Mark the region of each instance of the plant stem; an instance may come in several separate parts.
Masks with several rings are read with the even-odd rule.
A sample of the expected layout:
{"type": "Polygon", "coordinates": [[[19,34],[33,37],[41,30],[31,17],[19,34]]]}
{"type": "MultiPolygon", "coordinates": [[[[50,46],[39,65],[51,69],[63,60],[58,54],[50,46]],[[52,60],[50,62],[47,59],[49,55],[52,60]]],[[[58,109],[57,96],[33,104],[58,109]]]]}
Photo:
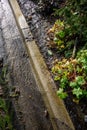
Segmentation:
{"type": "Polygon", "coordinates": [[[77,36],[76,38],[73,50],[72,57],[73,58],[75,58],[76,54],[76,49],[78,40],[77,36]]]}

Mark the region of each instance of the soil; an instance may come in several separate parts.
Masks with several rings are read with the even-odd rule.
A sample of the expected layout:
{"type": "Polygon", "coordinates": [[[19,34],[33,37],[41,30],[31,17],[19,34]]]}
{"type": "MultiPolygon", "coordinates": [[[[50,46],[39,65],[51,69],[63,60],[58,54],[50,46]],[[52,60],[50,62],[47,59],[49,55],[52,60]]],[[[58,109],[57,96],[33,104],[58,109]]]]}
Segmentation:
{"type": "MultiPolygon", "coordinates": [[[[49,39],[47,35],[47,32],[49,29],[54,23],[55,19],[51,13],[50,16],[46,15],[46,12],[45,15],[41,15],[43,14],[37,12],[37,8],[39,8],[37,4],[30,0],[18,0],[20,6],[23,13],[30,28],[34,38],[35,39],[38,46],[44,58],[50,72],[51,72],[52,63],[54,59],[59,58],[60,58],[60,56],[55,50],[50,48],[48,44],[49,39]],[[50,51],[51,53],[48,52],[50,51]]],[[[87,128],[87,99],[82,99],[79,104],[77,104],[73,102],[72,101],[70,97],[69,96],[66,100],[65,98],[65,104],[68,111],[72,120],[76,130],[86,130],[87,128]]]]}

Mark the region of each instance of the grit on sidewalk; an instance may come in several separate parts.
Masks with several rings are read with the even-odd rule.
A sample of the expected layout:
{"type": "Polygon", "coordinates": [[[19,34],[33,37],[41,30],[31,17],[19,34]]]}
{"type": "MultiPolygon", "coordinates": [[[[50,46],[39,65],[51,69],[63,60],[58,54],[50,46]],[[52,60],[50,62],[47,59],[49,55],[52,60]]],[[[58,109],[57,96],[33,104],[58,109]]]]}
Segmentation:
{"type": "MultiPolygon", "coordinates": [[[[52,94],[54,86],[51,85],[55,85],[49,76],[47,78],[46,74],[48,72],[46,67],[42,68],[42,66],[46,66],[43,64],[45,64],[34,41],[33,41],[31,37],[27,40],[25,36],[31,33],[23,16],[15,0],[1,0],[0,3],[0,57],[4,58],[4,63],[8,65],[8,68],[10,80],[9,83],[11,87],[15,88],[16,92],[20,93],[20,94],[17,100],[17,105],[14,104],[16,110],[18,121],[19,119],[20,124],[24,124],[25,127],[23,127],[15,125],[15,129],[20,130],[49,130],[74,130],[73,125],[65,108],[62,101],[61,100],[57,98],[56,93],[52,94]],[[22,119],[19,118],[20,113],[22,113],[22,119]],[[52,82],[48,82],[49,78],[52,82]],[[14,16],[13,14],[14,11],[14,16]],[[15,14],[15,19],[14,17],[15,14]],[[20,33],[19,31],[20,28],[20,33]]],[[[10,92],[13,89],[11,88],[10,92]]]]}

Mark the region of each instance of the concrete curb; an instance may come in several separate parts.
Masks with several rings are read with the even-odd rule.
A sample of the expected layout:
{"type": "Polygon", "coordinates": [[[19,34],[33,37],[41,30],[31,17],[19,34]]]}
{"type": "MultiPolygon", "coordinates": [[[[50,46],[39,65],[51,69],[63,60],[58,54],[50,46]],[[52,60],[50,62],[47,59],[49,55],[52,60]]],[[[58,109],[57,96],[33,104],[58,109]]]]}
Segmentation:
{"type": "Polygon", "coordinates": [[[72,122],[66,109],[62,100],[57,97],[56,92],[56,87],[52,79],[45,63],[43,59],[35,42],[29,28],[23,15],[16,0],[9,0],[9,2],[13,11],[18,27],[23,37],[24,43],[27,49],[29,56],[32,68],[33,68],[33,73],[34,71],[35,78],[37,82],[45,103],[49,113],[54,130],[75,130],[75,129],[72,122]]]}

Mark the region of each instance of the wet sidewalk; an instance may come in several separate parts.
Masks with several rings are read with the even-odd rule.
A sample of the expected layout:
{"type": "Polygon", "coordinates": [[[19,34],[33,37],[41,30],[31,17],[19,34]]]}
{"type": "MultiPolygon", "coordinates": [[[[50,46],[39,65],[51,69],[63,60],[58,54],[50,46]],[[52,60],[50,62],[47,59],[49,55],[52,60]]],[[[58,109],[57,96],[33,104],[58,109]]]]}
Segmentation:
{"type": "MultiPolygon", "coordinates": [[[[22,122],[25,127],[21,127],[21,129],[19,127],[19,126],[14,129],[20,130],[22,129],[29,130],[53,130],[53,128],[51,124],[50,118],[48,115],[47,109],[45,105],[40,92],[38,88],[38,86],[34,78],[31,68],[29,57],[27,54],[25,47],[23,43],[23,40],[18,29],[10,6],[8,0],[1,0],[0,3],[0,57],[4,59],[4,64],[7,64],[8,66],[9,75],[10,79],[9,83],[11,87],[10,89],[10,93],[12,93],[12,89],[15,88],[16,91],[20,94],[16,104],[18,107],[17,113],[22,113],[22,122]]],[[[21,121],[21,120],[18,115],[17,119],[21,121]]],[[[14,125],[17,126],[17,125],[18,124],[14,125]]],[[[14,105],[15,107],[15,104],[14,105]]]]}

